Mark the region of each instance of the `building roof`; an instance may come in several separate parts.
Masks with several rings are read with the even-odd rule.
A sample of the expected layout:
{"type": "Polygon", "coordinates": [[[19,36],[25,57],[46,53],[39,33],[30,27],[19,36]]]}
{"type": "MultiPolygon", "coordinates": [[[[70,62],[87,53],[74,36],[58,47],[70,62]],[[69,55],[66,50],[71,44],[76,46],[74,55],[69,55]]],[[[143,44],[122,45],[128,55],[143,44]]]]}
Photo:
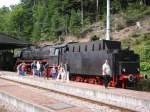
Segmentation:
{"type": "Polygon", "coordinates": [[[1,33],[0,34],[0,49],[10,49],[21,48],[29,46],[29,43],[27,43],[19,39],[13,38],[11,36],[1,33]]]}

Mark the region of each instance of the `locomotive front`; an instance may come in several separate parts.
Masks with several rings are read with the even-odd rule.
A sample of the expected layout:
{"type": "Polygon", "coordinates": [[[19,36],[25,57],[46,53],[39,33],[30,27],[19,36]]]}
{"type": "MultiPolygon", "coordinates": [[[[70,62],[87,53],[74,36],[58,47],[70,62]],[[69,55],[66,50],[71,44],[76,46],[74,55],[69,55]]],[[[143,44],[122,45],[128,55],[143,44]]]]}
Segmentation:
{"type": "Polygon", "coordinates": [[[115,68],[116,68],[114,72],[115,72],[114,79],[117,84],[117,86],[121,86],[123,88],[129,87],[133,87],[137,82],[138,81],[142,78],[144,77],[140,74],[140,62],[139,55],[135,54],[132,50],[126,49],[123,50],[123,49],[118,52],[114,54],[114,58],[115,62],[114,64],[115,68]]]}

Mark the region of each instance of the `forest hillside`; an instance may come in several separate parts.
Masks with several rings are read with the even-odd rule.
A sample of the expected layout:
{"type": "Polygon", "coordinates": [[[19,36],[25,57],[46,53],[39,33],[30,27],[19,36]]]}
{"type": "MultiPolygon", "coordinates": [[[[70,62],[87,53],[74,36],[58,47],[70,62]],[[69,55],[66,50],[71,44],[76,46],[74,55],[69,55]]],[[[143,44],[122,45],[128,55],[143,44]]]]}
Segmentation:
{"type": "MultiPolygon", "coordinates": [[[[81,38],[87,38],[90,36],[96,36],[100,38],[104,37],[105,32],[106,20],[106,0],[21,0],[20,4],[13,6],[9,7],[4,7],[0,8],[0,31],[11,35],[19,37],[32,42],[43,41],[47,40],[52,41],[65,40],[65,37],[69,36],[81,38]]],[[[150,11],[150,0],[110,0],[111,2],[111,31],[114,32],[112,35],[115,39],[128,36],[130,35],[129,32],[126,36],[122,35],[125,31],[123,29],[127,30],[126,28],[132,29],[131,25],[132,26],[136,25],[137,20],[142,22],[140,23],[145,25],[142,20],[149,19],[150,11]]],[[[148,26],[143,26],[146,27],[148,26]]]]}

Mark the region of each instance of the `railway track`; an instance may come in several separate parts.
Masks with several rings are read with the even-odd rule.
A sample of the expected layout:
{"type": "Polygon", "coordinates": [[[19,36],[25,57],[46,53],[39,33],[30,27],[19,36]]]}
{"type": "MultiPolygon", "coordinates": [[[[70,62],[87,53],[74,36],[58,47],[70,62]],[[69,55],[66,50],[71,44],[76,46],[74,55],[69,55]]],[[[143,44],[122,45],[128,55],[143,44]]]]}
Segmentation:
{"type": "Polygon", "coordinates": [[[125,108],[120,107],[108,104],[101,102],[88,99],[73,95],[69,94],[54,90],[52,90],[41,87],[30,84],[29,84],[22,82],[15,81],[13,80],[0,77],[0,79],[6,80],[12,82],[20,84],[27,86],[28,86],[40,89],[45,90],[51,94],[55,94],[67,97],[67,98],[71,98],[76,99],[82,102],[86,102],[91,104],[99,106],[108,107],[113,110],[118,110],[118,112],[134,112],[136,111],[125,108]]]}

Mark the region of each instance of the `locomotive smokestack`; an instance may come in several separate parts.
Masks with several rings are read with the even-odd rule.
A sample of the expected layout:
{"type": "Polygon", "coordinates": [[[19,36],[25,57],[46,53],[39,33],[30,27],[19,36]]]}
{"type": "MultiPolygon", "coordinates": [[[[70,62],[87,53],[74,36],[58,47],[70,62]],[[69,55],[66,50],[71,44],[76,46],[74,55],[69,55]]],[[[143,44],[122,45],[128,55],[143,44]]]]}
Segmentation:
{"type": "Polygon", "coordinates": [[[110,0],[107,0],[107,19],[106,32],[106,40],[110,40],[110,0]]]}

